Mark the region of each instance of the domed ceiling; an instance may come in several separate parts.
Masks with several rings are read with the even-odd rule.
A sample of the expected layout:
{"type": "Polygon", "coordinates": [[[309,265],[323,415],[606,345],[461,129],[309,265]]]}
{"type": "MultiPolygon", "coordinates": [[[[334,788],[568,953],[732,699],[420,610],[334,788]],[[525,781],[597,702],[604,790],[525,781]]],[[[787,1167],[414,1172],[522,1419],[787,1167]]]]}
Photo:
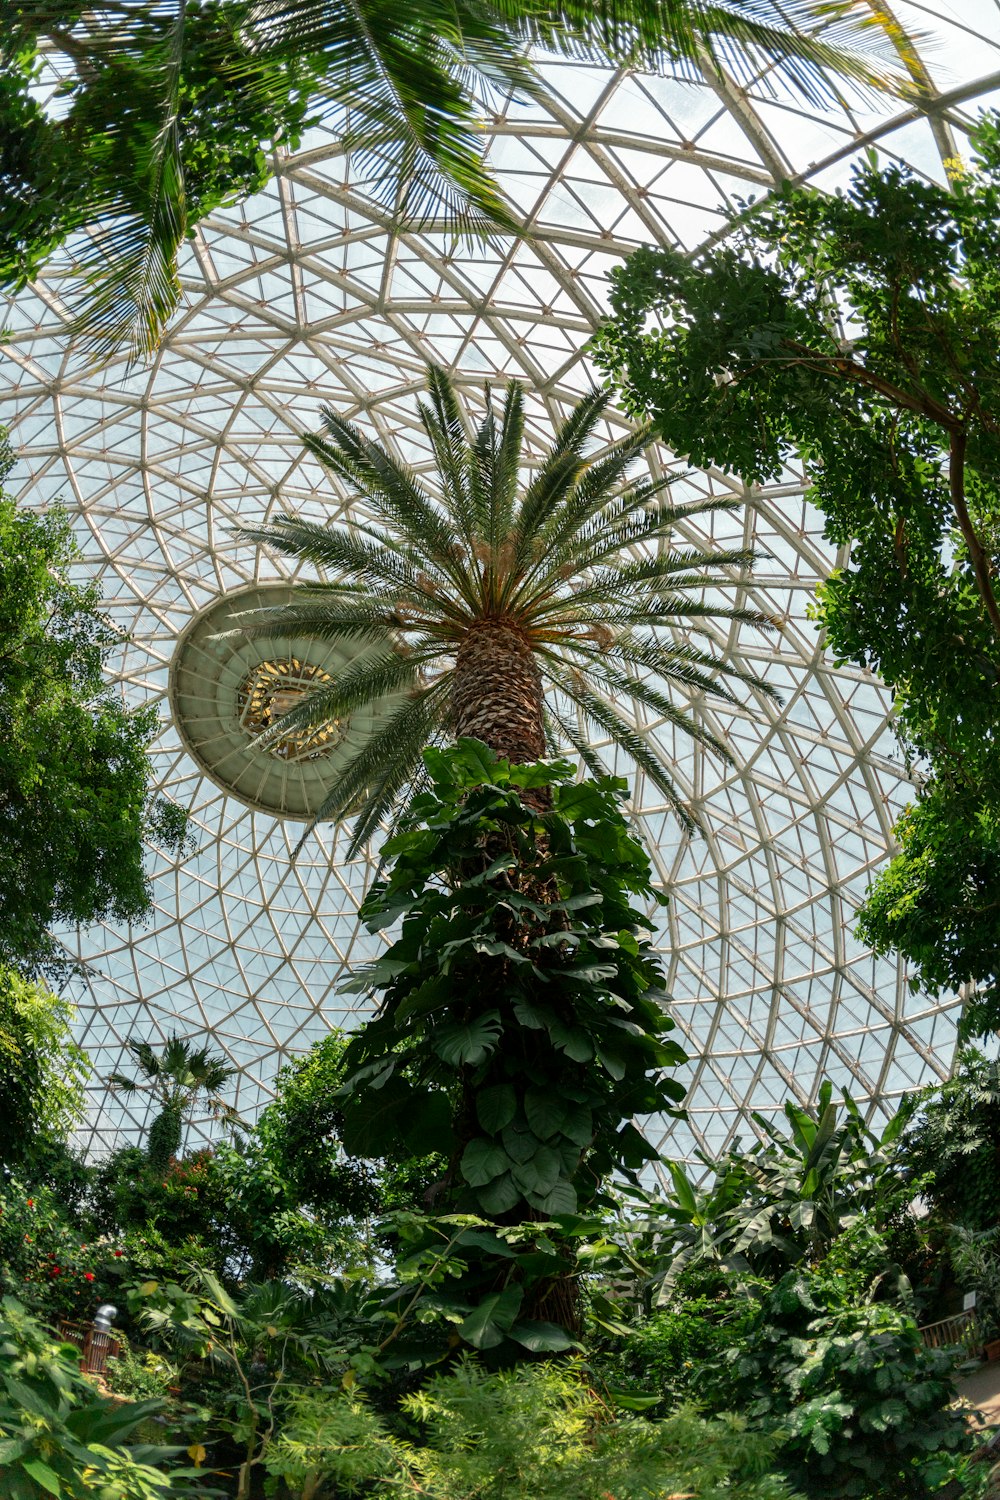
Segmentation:
{"type": "MultiPolygon", "coordinates": [[[[120,1065],[124,1039],[208,1034],[239,1070],[234,1103],[249,1118],[270,1098],[276,1068],[334,1026],[359,1022],[358,999],[337,994],[345,968],[371,951],[355,915],[378,851],[348,863],[343,831],[321,824],[292,860],[304,823],[253,807],[195,761],[171,714],[167,686],[176,643],[199,614],[229,591],[281,586],[287,566],[236,537],[234,527],[288,509],[316,518],[343,515],[349,502],[299,443],[324,401],[374,430],[418,466],[428,461],[413,414],[427,359],[449,366],[466,389],[514,375],[527,384],[535,447],[592,378],[585,346],[606,305],[606,273],[637,245],[661,240],[693,250],[721,232],[738,204],[787,178],[834,189],[865,146],[939,180],[980,109],[1000,98],[1000,15],[991,0],[962,0],[962,6],[893,6],[898,21],[919,34],[926,105],[869,100],[817,114],[765,76],[752,88],[635,76],[567,63],[545,63],[545,102],[515,102],[489,120],[490,160],[529,233],[487,249],[438,232],[392,234],[333,137],[314,131],[295,155],[279,158],[267,191],[206,221],[182,259],[184,302],[157,355],[141,368],[93,368],[70,340],[58,268],[7,310],[0,354],[0,412],[20,453],[14,488],[34,507],[61,500],[73,515],[87,570],[99,573],[109,611],[129,638],[112,668],[129,702],[155,702],[162,720],[154,757],[161,791],[191,813],[196,849],[176,862],[151,849],[156,911],[142,930],[104,927],[61,935],[86,975],[70,986],[99,1076],[120,1065]]],[[[671,901],[661,929],[676,1017],[691,1052],[689,1118],[662,1135],[670,1154],[721,1150],[752,1108],[770,1116],[790,1094],[807,1102],[826,1075],[877,1110],[951,1067],[956,1001],[937,1005],[910,991],[896,961],[876,961],[852,937],[854,909],[889,846],[891,824],[908,791],[876,679],[830,661],[806,611],[815,586],[836,562],[794,471],[777,488],[743,493],[740,510],[708,516],[693,542],[750,540],[762,556],[751,581],[733,592],[788,623],[774,639],[740,627],[716,632],[718,649],[768,677],[785,701],[744,711],[699,710],[737,752],[735,772],[637,710],[636,726],[665,746],[708,831],[689,840],[640,777],[633,807],[671,901]]],[[[98,1089],[91,1118],[95,1149],[102,1152],[143,1123],[98,1089]]],[[[680,478],[673,494],[728,493],[732,482],[710,472],[680,478]]],[[[683,469],[666,451],[650,463],[683,469]]]]}

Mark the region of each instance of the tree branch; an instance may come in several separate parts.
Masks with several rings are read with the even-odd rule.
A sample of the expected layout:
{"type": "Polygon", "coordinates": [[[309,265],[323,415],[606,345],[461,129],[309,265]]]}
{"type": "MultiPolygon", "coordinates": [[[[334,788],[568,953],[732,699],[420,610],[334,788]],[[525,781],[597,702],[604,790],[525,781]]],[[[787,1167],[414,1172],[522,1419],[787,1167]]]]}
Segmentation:
{"type": "Polygon", "coordinates": [[[978,587],[995,633],[1000,637],[1000,611],[992,583],[992,566],[975,530],[966,505],[964,481],[965,458],[967,438],[964,426],[951,431],[950,452],[950,490],[953,508],[970,555],[978,587]]]}

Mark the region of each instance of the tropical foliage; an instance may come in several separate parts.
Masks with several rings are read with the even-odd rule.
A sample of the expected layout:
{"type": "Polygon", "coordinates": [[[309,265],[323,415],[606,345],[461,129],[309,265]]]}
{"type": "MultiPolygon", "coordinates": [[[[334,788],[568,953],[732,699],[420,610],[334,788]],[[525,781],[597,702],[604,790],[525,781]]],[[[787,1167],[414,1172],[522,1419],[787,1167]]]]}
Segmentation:
{"type": "MultiPolygon", "coordinates": [[[[143,838],[178,849],[187,835],[181,810],[151,796],[152,768],[146,752],[157,726],[152,710],[129,711],[105,686],[101,666],[120,638],[101,614],[99,588],[71,580],[76,551],[67,521],[55,509],[42,516],[22,510],[0,490],[0,963],[29,972],[43,966],[59,970],[62,950],[49,929],[60,924],[88,924],[104,919],[139,922],[149,909],[149,889],[143,865],[143,838]]],[[[0,431],[0,484],[14,461],[0,431]]]]}
{"type": "Polygon", "coordinates": [[[271,1474],[282,1476],[294,1495],[416,1495],[446,1500],[576,1500],[585,1495],[613,1495],[618,1500],[652,1500],[653,1496],[683,1495],[705,1500],[796,1500],[781,1478],[768,1471],[774,1445],[733,1416],[705,1420],[688,1408],[657,1422],[613,1416],[588,1387],[583,1370],[567,1364],[530,1365],[492,1376],[466,1363],[453,1373],[435,1375],[420,1392],[403,1398],[401,1411],[422,1434],[421,1442],[402,1436],[358,1396],[310,1396],[301,1401],[267,1461],[271,1474]]]}
{"type": "Polygon", "coordinates": [[[756,1112],[752,1117],[761,1138],[747,1150],[736,1146],[721,1162],[711,1163],[715,1176],[706,1186],[696,1182],[680,1162],[668,1162],[673,1193],[653,1200],[656,1253],[663,1266],[654,1279],[662,1288],[664,1301],[686,1267],[699,1263],[724,1264],[730,1273],[775,1278],[790,1268],[823,1260],[841,1235],[856,1229],[886,1230],[895,1224],[923,1183],[904,1174],[894,1149],[912,1111],[903,1107],[878,1136],[865,1122],[854,1100],[844,1092],[842,1117],[828,1081],[822,1085],[814,1112],[789,1099],[784,1112],[791,1130],[786,1134],[756,1112]]]}
{"type": "Polygon", "coordinates": [[[12,1298],[5,1295],[0,1304],[0,1462],[4,1500],[51,1500],[52,1496],[76,1500],[101,1500],[113,1494],[117,1500],[154,1500],[193,1495],[197,1469],[174,1462],[182,1449],[131,1442],[138,1427],[159,1410],[158,1402],[119,1404],[105,1399],[79,1371],[79,1350],[58,1342],[12,1298]]]}
{"type": "Polygon", "coordinates": [[[393,705],[339,776],[319,816],[342,816],[361,802],[352,847],[365,840],[415,777],[424,746],[449,736],[477,738],[511,762],[534,761],[556,746],[570,744],[595,776],[606,770],[591,741],[603,735],[627,753],[690,829],[695,821],[667,766],[618,705],[627,696],[729,762],[732,754],[695,711],[679,702],[670,689],[735,704],[734,685],[774,697],[766,683],[670,631],[725,619],[765,628],[771,622],[747,607],[704,602],[705,588],[731,589],[753,562],[745,548],[705,550],[678,545],[670,537],[678,522],[735,505],[731,498],[674,506],[663,496],[670,479],[627,481],[628,472],[650,438],[648,427],[629,434],[598,454],[587,455],[609,397],[594,391],[577,403],[522,490],[524,395],[517,383],[508,385],[499,418],[487,390],[485,415],[472,435],[449,376],[433,366],[428,371],[430,401],[419,408],[438,468],[438,494],[426,488],[414,472],[328,407],[324,412],[325,437],[305,437],[311,452],[362,496],[372,521],[325,525],[287,516],[243,534],[327,571],[334,581],[300,586],[297,602],[244,615],[244,628],[301,632],[349,647],[357,660],[275,723],[272,736],[341,717],[386,694],[393,705]]]}
{"type": "Polygon", "coordinates": [[[222,1090],[237,1072],[206,1047],[198,1047],[173,1034],[158,1054],[149,1042],[130,1040],[126,1044],[139,1066],[141,1077],[137,1079],[117,1071],[108,1076],[109,1087],[130,1096],[142,1092],[150,1094],[157,1110],[148,1131],[147,1153],[151,1166],[161,1170],[179,1152],[184,1128],[201,1096],[205,1097],[205,1105],[214,1118],[234,1123],[239,1118],[235,1110],[222,1096],[222,1090]]]}
{"type": "Polygon", "coordinates": [[[926,1500],[954,1473],[954,1455],[973,1446],[964,1414],[954,1404],[954,1351],[924,1347],[914,1320],[896,1307],[858,1298],[848,1277],[803,1269],[789,1272],[763,1300],[756,1323],[748,1332],[745,1350],[731,1354],[733,1380],[727,1395],[751,1418],[782,1427],[787,1434],[780,1461],[791,1482],[815,1500],[863,1495],[868,1500],[926,1500]]]}
{"type": "MultiPolygon", "coordinates": [[[[363,1155],[381,1155],[401,1137],[413,1154],[439,1153],[448,1164],[434,1195],[448,1210],[504,1224],[554,1219],[606,1205],[601,1186],[615,1169],[631,1175],[657,1153],[631,1119],[675,1108],[684,1091],[669,1074],[686,1058],[676,1043],[663,1039],[673,1026],[663,1011],[662,974],[648,936],[653,924],[628,899],[655,900],[650,867],[617,806],[625,783],[574,781],[571,765],[510,765],[478,743],[463,739],[452,750],[424,754],[431,787],[415,799],[403,830],[384,847],[392,872],[369,893],[362,914],[372,931],[401,920],[398,939],[351,983],[383,992],[379,1012],[348,1045],[344,1109],[344,1144],[363,1155]],[[543,791],[543,812],[525,800],[543,791]]],[[[542,1323],[577,1331],[572,1255],[561,1278],[557,1259],[544,1260],[546,1274],[529,1289],[522,1283],[522,1257],[480,1234],[485,1259],[483,1291],[495,1314],[484,1328],[464,1323],[459,1331],[478,1347],[548,1337],[542,1323]]],[[[541,1252],[529,1237],[523,1266],[541,1252]]]]}
{"type": "Polygon", "coordinates": [[[70,1031],[72,1012],[70,1005],[41,984],[28,981],[12,970],[0,968],[0,1165],[11,1170],[29,1154],[37,1157],[44,1142],[56,1145],[84,1116],[84,1088],[92,1070],[85,1054],[73,1043],[70,1031]]]}
{"type": "Polygon", "coordinates": [[[862,912],[860,934],[880,952],[895,946],[914,963],[913,984],[935,994],[974,978],[981,988],[966,1023],[973,1035],[993,1029],[997,1014],[998,909],[994,897],[998,866],[996,721],[1000,696],[1000,612],[994,574],[1000,499],[996,478],[1000,449],[994,331],[1000,307],[996,223],[1000,209],[1000,132],[988,117],[974,136],[977,159],[943,187],[874,160],[855,172],[851,191],[830,196],[788,188],[749,215],[731,240],[689,263],[670,249],[643,250],[613,276],[613,318],[598,337],[598,358],[622,387],[628,409],[645,416],[678,452],[734,470],[754,482],[775,478],[793,452],[804,457],[830,541],[850,545],[850,561],[821,587],[816,612],[836,656],[876,670],[894,690],[902,743],[924,785],[897,829],[902,851],[877,881],[862,912]]]}
{"type": "Polygon", "coordinates": [[[1000,1219],[1000,1061],[988,1058],[974,1048],[961,1049],[951,1078],[944,1084],[924,1090],[902,1141],[907,1168],[925,1200],[945,1222],[963,1225],[973,1230],[990,1230],[1000,1219]]]}
{"type": "MultiPolygon", "coordinates": [[[[649,1317],[634,1292],[637,1277],[657,1278],[685,1235],[687,1191],[705,1193],[676,1167],[658,1217],[634,1199],[618,1204],[607,1181],[593,1203],[601,1157],[632,1145],[603,1118],[594,1124],[594,1173],[583,1172],[576,1214],[448,1212],[459,1192],[475,1207],[480,1189],[461,1177],[464,1148],[435,1158],[429,1208],[415,1200],[355,1234],[353,1248],[337,1233],[336,1168],[356,1166],[343,1144],[313,1157],[303,1185],[324,1207],[319,1218],[293,1185],[275,1196],[281,1150],[311,1118],[349,1131],[352,1095],[323,1102],[318,1085],[341,1087],[349,1065],[338,1037],[283,1077],[273,1133],[246,1133],[178,1158],[155,1177],[142,1150],[92,1169],[92,1197],[73,1208],[51,1189],[12,1179],[0,1192],[0,1276],[47,1319],[86,1318],[98,1301],[116,1303],[132,1348],[108,1383],[132,1399],[163,1395],[163,1435],[204,1477],[172,1481],[233,1496],[268,1476],[301,1500],[394,1484],[468,1500],[468,1485],[505,1482],[514,1495],[581,1494],[581,1443],[613,1495],[653,1496],[658,1482],[693,1486],[668,1494],[782,1496],[794,1485],[804,1494],[923,1497],[943,1485],[971,1500],[986,1466],[966,1470],[964,1418],[948,1408],[952,1355],[924,1352],[914,1332],[909,1291],[894,1266],[892,1242],[900,1178],[918,1183],[904,1156],[908,1131],[881,1139],[825,1096],[815,1113],[792,1107],[785,1127],[727,1158],[719,1181],[740,1177],[745,1193],[714,1220],[706,1254],[688,1258],[649,1317]],[[531,1315],[539,1288],[578,1286],[578,1332],[531,1315]],[[580,1342],[587,1346],[588,1384],[567,1363],[531,1363],[580,1342]],[[757,1222],[761,1242],[730,1258],[731,1226],[757,1222]],[[738,1410],[742,1419],[693,1417],[677,1407],[692,1397],[710,1414],[738,1410]],[[464,1432],[472,1423],[478,1437],[453,1448],[445,1431],[464,1432]],[[479,1362],[454,1371],[455,1352],[465,1346],[479,1362]],[[613,1409],[644,1413],[641,1420],[612,1420],[613,1409]]],[[[552,806],[530,812],[518,792],[529,770],[493,762],[481,795],[522,830],[530,818],[558,829],[561,792],[591,793],[554,774],[552,806]]],[[[432,853],[475,792],[475,756],[463,745],[438,764],[440,818],[419,827],[432,853]]],[[[959,1291],[996,1261],[993,1241],[970,1231],[951,1239],[959,1291]]],[[[510,1155],[512,1178],[521,1136],[458,1118],[461,1062],[441,1114],[510,1155]]],[[[64,1455],[56,1427],[45,1461],[74,1498],[104,1471],[64,1455]],[[74,1491],[69,1474],[84,1468],[86,1484],[74,1491]]],[[[581,861],[595,867],[614,830],[602,815],[577,822],[581,861]]],[[[608,993],[635,969],[624,918],[614,913],[615,944],[593,955],[618,968],[608,993]]],[[[418,1070],[433,1057],[434,1012],[426,1049],[415,1048],[400,1119],[419,1113],[418,1070]]],[[[153,1484],[132,1431],[108,1472],[153,1484]]],[[[570,904],[567,934],[593,944],[601,931],[570,904]]],[[[481,847],[464,871],[479,910],[485,853],[481,847]]],[[[393,1183],[366,1164],[366,1182],[382,1200],[393,1183]]],[[[522,1086],[516,1058],[501,1058],[516,1099],[522,1086]]],[[[183,1456],[154,1462],[160,1486],[183,1456]]],[[[416,867],[416,849],[403,833],[400,863],[416,867]]],[[[911,1223],[930,1226],[926,1255],[940,1242],[934,1216],[911,1223]]],[[[548,1065],[544,1030],[530,1035],[540,1063],[548,1065]]],[[[563,1082],[589,1075],[567,1055],[563,1082]]],[[[532,1130],[541,1119],[525,1092],[524,1123],[532,1130]]],[[[120,1480],[130,1500],[157,1495],[120,1480]]],[[[937,1297],[934,1266],[918,1297],[937,1297]]],[[[627,834],[617,878],[632,868],[627,834]]],[[[547,964],[550,989],[559,981],[559,964],[547,964]]],[[[596,1056],[589,1066],[598,1081],[606,1067],[596,1056]]],[[[580,951],[564,955],[571,975],[580,951]]],[[[402,872],[394,896],[410,890],[402,872]]]]}
{"type": "Polygon", "coordinates": [[[482,102],[512,90],[524,98],[539,87],[526,51],[535,46],[579,57],[696,71],[723,67],[749,80],[764,62],[812,104],[838,98],[838,74],[870,85],[892,72],[877,64],[879,23],[859,0],[839,0],[833,8],[810,1],[733,0],[584,5],[570,0],[556,8],[529,0],[472,6],[440,0],[346,4],[323,0],[150,0],[93,11],[79,0],[55,5],[37,1],[14,6],[0,39],[0,179],[6,198],[0,239],[0,279],[23,284],[76,229],[90,232],[77,246],[87,298],[85,322],[99,355],[125,348],[134,356],[152,348],[180,297],[177,250],[198,221],[222,202],[257,190],[269,175],[273,150],[294,145],[310,120],[329,118],[363,181],[393,218],[415,227],[434,216],[463,231],[512,226],[512,215],[485,165],[481,138],[482,102]],[[53,68],[59,79],[58,110],[47,109],[38,97],[53,68]]]}

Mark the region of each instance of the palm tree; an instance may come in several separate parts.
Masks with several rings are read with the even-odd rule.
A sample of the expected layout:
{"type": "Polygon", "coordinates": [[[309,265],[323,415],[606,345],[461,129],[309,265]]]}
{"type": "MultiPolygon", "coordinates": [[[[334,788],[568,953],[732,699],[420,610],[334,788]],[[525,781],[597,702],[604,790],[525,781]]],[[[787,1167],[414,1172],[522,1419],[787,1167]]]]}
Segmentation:
{"type": "Polygon", "coordinates": [[[231,1124],[240,1123],[236,1110],[221,1098],[221,1091],[237,1071],[207,1049],[196,1046],[172,1034],[159,1055],[148,1042],[129,1040],[126,1044],[139,1066],[144,1079],[135,1079],[116,1071],[107,1078],[109,1086],[130,1096],[138,1092],[148,1093],[159,1107],[150,1127],[147,1140],[147,1153],[152,1166],[162,1169],[180,1149],[183,1129],[199,1097],[206,1096],[206,1104],[213,1117],[231,1124]]]}
{"type": "Polygon", "coordinates": [[[394,218],[414,228],[432,217],[468,234],[517,227],[483,157],[481,99],[538,92],[541,83],[526,54],[537,46],[579,59],[678,71],[687,76],[726,71],[744,84],[769,67],[817,107],[839,99],[838,76],[871,87],[895,86],[893,69],[877,61],[880,27],[866,0],[559,0],[404,0],[236,0],[226,8],[199,0],[115,0],[93,7],[26,0],[0,38],[0,70],[9,84],[0,104],[0,130],[18,147],[0,164],[9,202],[0,238],[0,278],[22,283],[74,229],[90,230],[77,255],[89,298],[78,322],[99,358],[126,349],[133,358],[153,350],[180,298],[178,248],[196,223],[226,198],[256,190],[267,176],[262,149],[293,142],[307,119],[328,118],[394,218]],[[36,53],[58,61],[71,82],[66,118],[48,117],[36,100],[36,53]]]}
{"type": "Polygon", "coordinates": [[[766,628],[773,623],[752,609],[705,602],[704,590],[731,589],[754,555],[743,549],[709,551],[667,544],[678,521],[736,505],[726,497],[677,507],[662,496],[671,479],[628,481],[627,473],[651,437],[649,426],[628,434],[595,457],[586,453],[611,396],[594,390],[578,402],[522,489],[524,394],[517,382],[508,385],[499,419],[487,386],[485,415],[473,436],[447,373],[429,368],[429,404],[420,402],[420,416],[437,463],[437,493],[426,490],[416,474],[328,407],[323,410],[325,437],[304,435],[311,452],[362,496],[372,520],[325,526],[287,515],[242,534],[328,571],[336,581],[302,585],[296,602],[243,615],[241,629],[305,633],[354,652],[352,663],[277,721],[261,740],[340,719],[385,695],[391,707],[341,772],[318,817],[341,817],[360,805],[351,845],[354,852],[413,783],[424,746],[451,736],[476,738],[513,763],[531,761],[568,744],[595,775],[606,769],[590,742],[595,731],[626,751],[690,830],[696,823],[666,764],[616,705],[624,698],[636,701],[731,764],[730,750],[693,712],[668,693],[671,685],[732,705],[735,684],[774,697],[765,682],[672,632],[674,627],[699,630],[718,618],[766,628]]]}

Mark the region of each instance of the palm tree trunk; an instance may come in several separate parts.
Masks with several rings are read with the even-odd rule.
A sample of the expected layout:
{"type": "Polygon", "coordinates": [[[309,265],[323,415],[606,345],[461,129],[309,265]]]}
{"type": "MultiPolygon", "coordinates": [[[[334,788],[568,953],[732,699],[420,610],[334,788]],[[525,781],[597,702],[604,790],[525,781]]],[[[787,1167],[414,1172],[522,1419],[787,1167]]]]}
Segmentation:
{"type": "Polygon", "coordinates": [[[530,645],[516,625],[505,618],[487,618],[474,622],[457,651],[452,696],[452,725],[455,736],[478,738],[496,753],[512,763],[532,762],[545,756],[546,748],[542,715],[542,680],[530,645]]]}

